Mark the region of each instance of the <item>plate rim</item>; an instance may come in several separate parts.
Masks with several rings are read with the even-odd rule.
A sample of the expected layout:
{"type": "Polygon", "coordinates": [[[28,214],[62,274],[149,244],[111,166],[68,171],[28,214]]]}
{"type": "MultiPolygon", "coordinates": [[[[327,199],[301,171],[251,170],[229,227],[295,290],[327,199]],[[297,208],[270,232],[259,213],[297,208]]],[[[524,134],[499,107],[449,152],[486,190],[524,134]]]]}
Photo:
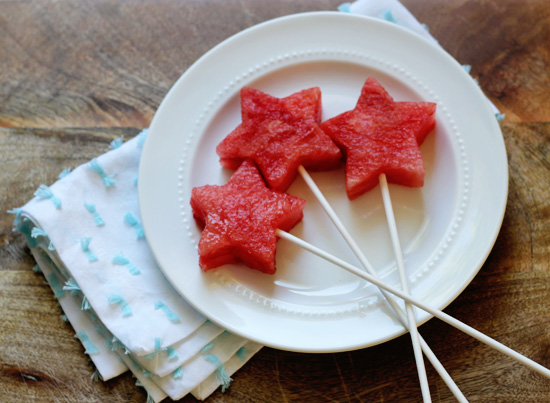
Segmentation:
{"type": "MultiPolygon", "coordinates": [[[[270,25],[295,21],[305,18],[310,18],[338,16],[338,18],[356,18],[361,19],[368,23],[372,23],[404,31],[406,35],[413,36],[438,50],[459,67],[458,62],[442,49],[435,46],[419,35],[409,30],[378,19],[367,16],[330,11],[311,12],[294,14],[269,20],[250,27],[224,40],[205,53],[182,74],[166,94],[152,120],[149,133],[145,142],[139,166],[138,195],[140,203],[140,211],[146,236],[150,233],[150,228],[152,224],[151,213],[142,209],[142,200],[146,197],[147,189],[143,186],[142,181],[147,159],[147,146],[154,130],[164,105],[170,102],[178,86],[195,70],[201,67],[201,64],[220,49],[250,33],[259,29],[270,25]]],[[[508,188],[508,169],[506,157],[504,159],[505,167],[503,196],[501,200],[501,205],[496,208],[500,212],[499,219],[494,223],[495,228],[491,239],[487,239],[487,247],[484,253],[479,256],[476,269],[472,270],[469,275],[456,290],[453,295],[449,295],[443,303],[438,308],[443,309],[458,297],[471,282],[485,262],[495,243],[501,228],[506,208],[508,188]]],[[[322,352],[345,351],[368,346],[349,346],[349,348],[309,349],[286,345],[279,345],[275,342],[271,342],[239,332],[239,329],[229,326],[224,322],[217,319],[211,319],[215,322],[242,336],[269,346],[285,350],[309,352],[322,352]]],[[[170,277],[166,272],[151,241],[148,241],[151,250],[163,273],[182,297],[186,298],[177,285],[173,284],[170,277]]],[[[502,151],[506,154],[503,138],[498,124],[495,118],[495,123],[500,135],[502,151]]],[[[194,305],[193,301],[187,301],[206,317],[211,317],[199,307],[194,305]]],[[[404,333],[404,331],[390,336],[386,341],[390,340],[404,333]]],[[[431,316],[429,315],[418,323],[419,325],[429,320],[431,316]]],[[[492,113],[487,102],[485,113],[492,113]]],[[[478,87],[479,95],[484,96],[478,87]]]]}

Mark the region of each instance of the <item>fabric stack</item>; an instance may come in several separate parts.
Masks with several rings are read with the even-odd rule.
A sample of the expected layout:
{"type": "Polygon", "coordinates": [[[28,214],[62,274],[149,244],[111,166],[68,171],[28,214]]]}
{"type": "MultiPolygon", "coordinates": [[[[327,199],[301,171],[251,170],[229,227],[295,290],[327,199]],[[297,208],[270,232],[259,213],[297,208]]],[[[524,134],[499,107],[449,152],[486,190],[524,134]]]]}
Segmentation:
{"type": "Polygon", "coordinates": [[[12,212],[16,214],[15,227],[25,235],[33,255],[59,302],[65,314],[97,369],[97,376],[106,381],[130,369],[151,398],[156,403],[168,396],[176,400],[190,393],[202,400],[221,385],[223,389],[229,385],[230,375],[243,365],[261,346],[229,333],[207,320],[182,299],[167,281],[152,256],[140,224],[137,191],[137,172],[142,147],[146,134],[146,129],[139,136],[122,144],[122,138],[111,143],[112,150],[70,172],[64,170],[59,181],[49,187],[41,186],[25,206],[12,212]]]}

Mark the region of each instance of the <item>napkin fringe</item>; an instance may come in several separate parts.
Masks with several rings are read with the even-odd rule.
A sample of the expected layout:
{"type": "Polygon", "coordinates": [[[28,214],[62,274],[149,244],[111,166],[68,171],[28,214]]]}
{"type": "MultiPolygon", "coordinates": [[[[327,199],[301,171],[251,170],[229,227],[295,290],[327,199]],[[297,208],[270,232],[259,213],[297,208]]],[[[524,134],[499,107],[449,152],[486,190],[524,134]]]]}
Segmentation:
{"type": "Polygon", "coordinates": [[[113,150],[121,147],[123,143],[124,138],[123,134],[122,136],[111,141],[110,146],[109,144],[109,149],[113,150]]]}
{"type": "Polygon", "coordinates": [[[167,317],[171,322],[176,323],[180,321],[180,317],[178,315],[171,311],[167,305],[160,301],[155,302],[155,309],[160,309],[164,312],[167,317]]]}
{"type": "Polygon", "coordinates": [[[84,237],[80,239],[81,248],[84,253],[85,253],[87,257],[89,262],[93,262],[98,260],[98,259],[97,255],[96,255],[90,251],[89,246],[90,243],[92,238],[90,237],[84,237]]]}
{"type": "Polygon", "coordinates": [[[115,173],[109,175],[100,164],[96,157],[89,162],[88,167],[88,168],[94,172],[101,178],[102,182],[106,188],[108,188],[113,186],[117,183],[116,182],[114,178],[116,174],[113,174],[115,173]]]}
{"type": "Polygon", "coordinates": [[[37,198],[45,200],[49,199],[52,202],[56,209],[60,209],[62,205],[62,204],[61,200],[57,197],[49,187],[43,184],[41,184],[34,194],[37,198]]]}
{"type": "Polygon", "coordinates": [[[92,343],[85,331],[80,331],[76,333],[74,337],[79,339],[82,344],[85,348],[85,353],[89,355],[93,354],[97,354],[99,353],[99,349],[92,343]]]}
{"type": "Polygon", "coordinates": [[[119,265],[126,266],[131,275],[137,275],[141,274],[141,272],[136,266],[131,263],[129,259],[124,256],[121,252],[113,257],[112,262],[117,265],[119,265]]]}
{"type": "Polygon", "coordinates": [[[122,309],[122,315],[123,317],[127,317],[132,315],[132,311],[129,305],[125,299],[121,296],[116,294],[113,294],[109,295],[108,300],[109,304],[114,305],[114,304],[119,305],[122,309]]]}
{"type": "Polygon", "coordinates": [[[17,231],[22,219],[21,217],[23,210],[20,208],[14,208],[12,209],[7,211],[8,214],[12,214],[16,216],[15,217],[13,223],[13,227],[12,231],[17,231]]]}
{"type": "Polygon", "coordinates": [[[42,237],[46,239],[49,243],[48,248],[48,250],[52,251],[56,250],[53,244],[49,238],[47,234],[43,229],[36,227],[34,227],[31,232],[31,237],[35,238],[42,237]]]}
{"type": "MultiPolygon", "coordinates": [[[[117,338],[113,335],[110,340],[110,347],[112,351],[121,352],[119,351],[124,351],[125,356],[126,355],[130,354],[130,350],[117,338]]],[[[107,334],[109,333],[108,332],[105,328],[107,334]]]]}
{"type": "Polygon", "coordinates": [[[155,338],[155,350],[154,352],[147,355],[146,354],[146,358],[150,359],[157,355],[159,352],[164,351],[167,353],[169,361],[170,360],[174,360],[178,358],[178,354],[174,347],[170,346],[163,348],[162,346],[163,342],[161,338],[155,338]]]}
{"type": "Polygon", "coordinates": [[[181,366],[177,368],[173,371],[172,375],[174,379],[181,379],[183,376],[183,367],[181,366]]]}
{"type": "Polygon", "coordinates": [[[99,381],[99,380],[103,381],[103,378],[101,374],[98,369],[95,369],[95,370],[91,376],[90,379],[93,381],[99,381]]]}
{"type": "Polygon", "coordinates": [[[337,8],[338,10],[338,11],[346,13],[351,13],[351,8],[350,10],[351,3],[348,2],[340,4],[337,8]]]}
{"type": "Polygon", "coordinates": [[[229,386],[232,380],[226,371],[224,364],[220,360],[215,354],[206,354],[213,349],[215,343],[211,342],[203,347],[200,352],[204,355],[206,360],[211,363],[216,367],[216,373],[217,377],[221,384],[222,388],[223,393],[229,386]]]}
{"type": "Polygon", "coordinates": [[[73,278],[70,278],[70,279],[66,281],[64,287],[63,285],[63,290],[66,290],[71,292],[71,295],[76,296],[78,295],[81,290],[80,287],[73,278]]]}
{"type": "Polygon", "coordinates": [[[236,353],[237,357],[243,361],[247,359],[246,358],[248,355],[250,351],[249,350],[246,346],[242,346],[236,353]]]}
{"type": "Polygon", "coordinates": [[[64,288],[61,285],[57,277],[54,273],[52,273],[46,277],[50,285],[54,292],[54,296],[58,299],[63,297],[65,294],[64,288]]]}
{"type": "Polygon", "coordinates": [[[222,392],[225,392],[230,385],[232,379],[227,373],[225,367],[216,355],[212,354],[205,355],[206,360],[213,364],[216,368],[216,373],[219,380],[221,382],[222,392]]]}
{"type": "Polygon", "coordinates": [[[145,237],[144,231],[142,226],[139,222],[132,214],[132,213],[128,212],[124,217],[124,222],[126,223],[135,229],[136,233],[137,239],[144,239],[145,237]]]}
{"type": "Polygon", "coordinates": [[[144,144],[147,137],[148,132],[148,128],[144,128],[137,136],[137,144],[139,147],[143,147],[144,144]]]}
{"type": "Polygon", "coordinates": [[[82,311],[86,311],[91,309],[91,306],[86,296],[83,296],[81,305],[81,309],[82,311]]]}
{"type": "Polygon", "coordinates": [[[393,16],[393,15],[390,9],[387,9],[383,11],[381,15],[381,18],[389,22],[396,23],[394,24],[399,25],[398,23],[393,16]]]}
{"type": "Polygon", "coordinates": [[[69,175],[71,173],[71,169],[70,168],[66,168],[59,173],[58,178],[58,179],[62,179],[69,175]]]}
{"type": "Polygon", "coordinates": [[[98,212],[94,203],[86,203],[85,201],[84,206],[89,213],[93,216],[96,226],[103,226],[105,223],[103,219],[98,212]]]}

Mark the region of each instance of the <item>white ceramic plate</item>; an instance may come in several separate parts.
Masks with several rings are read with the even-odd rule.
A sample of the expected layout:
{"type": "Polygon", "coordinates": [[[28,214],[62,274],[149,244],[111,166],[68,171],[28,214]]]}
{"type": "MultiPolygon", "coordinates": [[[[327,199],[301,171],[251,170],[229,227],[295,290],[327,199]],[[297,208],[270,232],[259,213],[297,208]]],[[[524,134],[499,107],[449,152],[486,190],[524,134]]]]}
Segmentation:
{"type": "MultiPolygon", "coordinates": [[[[139,201],[146,235],[157,261],[171,283],[194,307],[220,326],[257,342],[277,348],[305,352],[327,352],[351,350],[381,343],[404,333],[404,328],[393,319],[375,287],[283,240],[278,242],[276,275],[269,276],[240,266],[228,266],[205,273],[198,268],[197,243],[201,234],[193,220],[189,204],[191,187],[225,183],[232,172],[221,168],[214,147],[240,123],[239,89],[246,84],[281,98],[304,88],[320,86],[323,96],[323,120],[353,107],[366,77],[375,76],[396,100],[437,102],[437,127],[421,147],[427,171],[423,189],[390,186],[412,294],[437,308],[444,308],[467,286],[482,265],[492,247],[501,225],[507,196],[507,160],[501,132],[486,99],[469,75],[449,55],[420,37],[396,25],[356,15],[333,12],[296,14],[263,23],[233,36],[208,52],[183,74],[164,99],[153,120],[142,156],[139,179],[139,201]]],[[[399,285],[379,187],[351,202],[345,197],[344,169],[312,175],[381,277],[393,286],[399,285]]],[[[300,177],[287,192],[307,199],[304,219],[292,233],[352,263],[359,265],[300,177]]],[[[418,310],[418,323],[424,323],[430,316],[418,310]]]]}

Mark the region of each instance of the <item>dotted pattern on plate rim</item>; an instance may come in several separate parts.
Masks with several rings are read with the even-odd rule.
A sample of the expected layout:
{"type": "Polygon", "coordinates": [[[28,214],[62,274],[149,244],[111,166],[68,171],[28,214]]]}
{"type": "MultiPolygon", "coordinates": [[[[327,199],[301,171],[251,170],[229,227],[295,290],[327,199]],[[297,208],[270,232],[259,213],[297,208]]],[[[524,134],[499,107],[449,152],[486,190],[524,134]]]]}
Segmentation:
{"type": "MultiPolygon", "coordinates": [[[[183,197],[185,186],[183,182],[188,156],[189,148],[196,138],[198,129],[209,114],[231,90],[238,89],[259,76],[270,68],[277,67],[284,67],[298,60],[303,61],[314,61],[329,57],[331,61],[338,60],[363,64],[367,62],[369,67],[378,68],[398,74],[409,82],[413,82],[424,94],[429,99],[438,105],[438,113],[442,114],[449,124],[458,145],[463,181],[458,211],[443,242],[434,255],[423,268],[414,273],[409,279],[411,286],[430,272],[442,257],[454,238],[463,220],[465,211],[469,200],[470,174],[464,142],[452,117],[447,108],[433,91],[429,89],[416,77],[398,65],[376,57],[355,51],[337,50],[329,50],[323,49],[286,53],[271,58],[267,61],[250,68],[232,80],[221,90],[214,97],[204,108],[196,120],[192,130],[185,141],[181,159],[179,163],[178,189],[180,208],[180,214],[185,228],[192,244],[197,248],[198,241],[192,229],[191,218],[187,215],[188,201],[183,197]]],[[[226,274],[217,271],[213,273],[220,283],[245,299],[272,310],[287,314],[294,314],[306,317],[316,317],[337,316],[365,312],[381,305],[384,301],[378,296],[371,296],[361,302],[347,305],[341,309],[320,313],[311,311],[305,311],[281,304],[260,295],[241,285],[236,283],[226,274]]]]}

